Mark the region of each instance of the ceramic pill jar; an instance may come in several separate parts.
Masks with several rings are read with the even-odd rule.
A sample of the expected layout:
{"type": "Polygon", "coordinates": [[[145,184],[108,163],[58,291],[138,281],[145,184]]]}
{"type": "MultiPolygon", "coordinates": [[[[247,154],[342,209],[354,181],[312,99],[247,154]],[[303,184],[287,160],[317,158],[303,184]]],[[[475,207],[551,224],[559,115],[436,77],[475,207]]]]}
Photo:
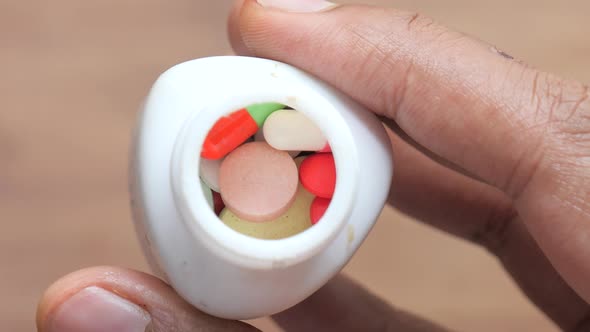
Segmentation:
{"type": "Polygon", "coordinates": [[[289,65],[265,59],[229,56],[198,59],[180,64],[168,70],[157,80],[147,98],[137,126],[131,164],[131,189],[134,218],[139,239],[154,272],[172,285],[179,294],[198,309],[215,316],[231,319],[248,319],[270,315],[285,310],[305,299],[335,276],[351,258],[373,226],[385,203],[393,170],[390,142],[381,122],[372,114],[347,97],[316,78],[289,65]],[[208,205],[199,180],[199,172],[201,148],[208,132],[220,117],[247,105],[267,102],[281,103],[302,112],[319,126],[330,144],[336,165],[337,181],[332,202],[319,223],[299,234],[279,240],[262,240],[236,232],[222,223],[208,205]]]}

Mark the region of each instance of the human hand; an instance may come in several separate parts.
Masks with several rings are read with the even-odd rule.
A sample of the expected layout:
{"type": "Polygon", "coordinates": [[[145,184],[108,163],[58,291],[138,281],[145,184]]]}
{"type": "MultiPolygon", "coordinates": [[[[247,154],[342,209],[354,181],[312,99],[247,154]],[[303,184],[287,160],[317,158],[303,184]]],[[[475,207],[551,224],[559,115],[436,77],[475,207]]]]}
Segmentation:
{"type": "MultiPolygon", "coordinates": [[[[261,3],[297,4],[289,8],[293,13],[262,7],[253,0],[237,1],[230,19],[230,38],[237,53],[274,59],[295,65],[330,83],[382,117],[395,131],[391,136],[396,164],[390,203],[404,212],[434,226],[482,245],[496,255],[530,299],[563,329],[569,331],[586,331],[590,330],[590,187],[590,103],[588,86],[563,79],[527,66],[494,47],[447,29],[420,15],[388,9],[356,6],[333,7],[318,0],[266,0],[261,3]]],[[[154,277],[127,270],[103,267],[77,272],[59,281],[44,295],[38,314],[38,324],[42,332],[131,331],[186,331],[246,331],[255,329],[245,324],[217,319],[199,312],[180,299],[172,289],[154,277]]],[[[439,327],[394,309],[343,277],[338,277],[307,300],[274,318],[287,331],[443,331],[439,327]]]]}
{"type": "Polygon", "coordinates": [[[259,0],[269,8],[263,8],[253,0],[245,0],[237,4],[230,20],[230,37],[237,53],[274,59],[291,64],[315,75],[346,93],[385,119],[399,135],[392,135],[396,172],[393,181],[390,203],[406,213],[450,233],[479,243],[496,255],[528,296],[565,330],[590,330],[590,174],[590,104],[588,87],[578,82],[568,81],[525,65],[495,47],[442,27],[431,19],[418,14],[386,9],[357,6],[333,7],[322,1],[259,0]]]}

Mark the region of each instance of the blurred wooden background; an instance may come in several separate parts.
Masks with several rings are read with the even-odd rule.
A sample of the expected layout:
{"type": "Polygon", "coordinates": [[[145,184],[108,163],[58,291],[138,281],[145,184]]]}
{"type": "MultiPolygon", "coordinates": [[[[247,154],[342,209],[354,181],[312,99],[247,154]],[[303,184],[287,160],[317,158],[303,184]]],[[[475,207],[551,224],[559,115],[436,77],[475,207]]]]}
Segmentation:
{"type": "MultiPolygon", "coordinates": [[[[171,65],[192,58],[229,53],[225,30],[225,18],[230,0],[54,0],[50,1],[0,0],[0,226],[0,330],[14,332],[34,330],[34,312],[37,299],[47,285],[67,272],[90,265],[111,264],[146,269],[134,236],[127,203],[126,178],[128,142],[138,106],[156,76],[171,65]]],[[[458,331],[555,331],[555,327],[524,299],[493,258],[482,250],[429,229],[387,209],[372,235],[347,269],[348,273],[395,305],[429,317],[458,331]]],[[[366,2],[422,11],[452,26],[482,38],[539,67],[588,82],[590,78],[590,4],[587,0],[509,0],[487,1],[457,0],[384,0],[366,2]]],[[[274,331],[268,322],[260,321],[266,331],[274,331]]]]}

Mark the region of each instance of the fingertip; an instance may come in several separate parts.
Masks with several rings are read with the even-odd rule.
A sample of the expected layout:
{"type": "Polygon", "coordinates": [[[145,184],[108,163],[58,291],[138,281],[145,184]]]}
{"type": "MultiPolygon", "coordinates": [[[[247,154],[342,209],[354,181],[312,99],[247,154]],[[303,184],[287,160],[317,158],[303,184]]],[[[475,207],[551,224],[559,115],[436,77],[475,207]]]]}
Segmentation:
{"type": "Polygon", "coordinates": [[[248,18],[248,11],[252,12],[248,8],[255,4],[253,0],[235,0],[228,18],[227,25],[229,41],[232,48],[237,55],[252,55],[245,43],[242,36],[242,30],[244,23],[248,18]]]}
{"type": "Polygon", "coordinates": [[[48,288],[39,302],[36,319],[39,332],[67,332],[71,331],[82,332],[90,331],[139,330],[143,331],[147,325],[152,332],[173,330],[181,332],[202,329],[238,331],[256,331],[253,327],[242,322],[225,320],[211,316],[199,311],[183,299],[165,282],[151,275],[123,268],[103,266],[85,269],[70,274],[60,279],[48,288]]]}
{"type": "MultiPolygon", "coordinates": [[[[77,293],[86,288],[94,286],[117,293],[116,286],[119,281],[127,279],[127,282],[155,279],[160,283],[165,284],[154,277],[143,273],[122,268],[103,266],[98,266],[84,269],[71,273],[59,279],[49,286],[46,291],[42,295],[37,307],[36,320],[38,331],[47,331],[46,326],[51,317],[62,304],[77,293]]],[[[154,284],[153,280],[149,282],[154,284]]]]}
{"type": "Polygon", "coordinates": [[[238,22],[239,20],[244,2],[244,0],[236,0],[233,4],[228,17],[227,24],[227,28],[228,38],[233,49],[236,54],[240,54],[242,50],[243,46],[243,42],[241,38],[239,26],[238,22]]]}
{"type": "MultiPolygon", "coordinates": [[[[286,12],[274,9],[265,8],[258,4],[256,0],[236,0],[228,18],[228,35],[230,43],[233,49],[238,55],[252,56],[259,56],[267,58],[289,62],[287,58],[282,58],[281,54],[286,53],[290,53],[294,46],[292,40],[302,34],[302,29],[306,31],[312,31],[322,20],[317,19],[311,20],[309,16],[303,21],[300,15],[302,14],[286,12]]],[[[315,15],[320,13],[310,13],[305,15],[315,15]]]]}

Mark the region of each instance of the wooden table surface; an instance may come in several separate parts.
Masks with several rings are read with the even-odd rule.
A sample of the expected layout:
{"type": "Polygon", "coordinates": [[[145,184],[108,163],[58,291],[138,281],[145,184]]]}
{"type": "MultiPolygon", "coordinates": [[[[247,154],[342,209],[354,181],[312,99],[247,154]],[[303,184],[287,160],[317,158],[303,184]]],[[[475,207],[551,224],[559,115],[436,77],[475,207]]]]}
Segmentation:
{"type": "MultiPolygon", "coordinates": [[[[70,271],[91,265],[112,264],[146,269],[130,223],[126,185],[127,155],[130,133],[141,100],[157,75],[171,65],[192,58],[229,53],[225,29],[225,16],[230,5],[230,0],[117,0],[83,1],[78,0],[22,1],[0,0],[0,157],[0,331],[34,331],[34,312],[38,296],[53,280],[70,271]]],[[[557,330],[521,294],[492,257],[481,249],[439,233],[387,209],[372,234],[346,271],[351,275],[395,305],[429,317],[458,331],[553,331],[557,330]]],[[[588,82],[590,78],[590,2],[586,0],[509,0],[487,1],[459,0],[386,0],[369,2],[419,10],[449,25],[480,37],[539,67],[588,82]]],[[[260,321],[266,331],[276,331],[268,322],[260,321]]]]}

